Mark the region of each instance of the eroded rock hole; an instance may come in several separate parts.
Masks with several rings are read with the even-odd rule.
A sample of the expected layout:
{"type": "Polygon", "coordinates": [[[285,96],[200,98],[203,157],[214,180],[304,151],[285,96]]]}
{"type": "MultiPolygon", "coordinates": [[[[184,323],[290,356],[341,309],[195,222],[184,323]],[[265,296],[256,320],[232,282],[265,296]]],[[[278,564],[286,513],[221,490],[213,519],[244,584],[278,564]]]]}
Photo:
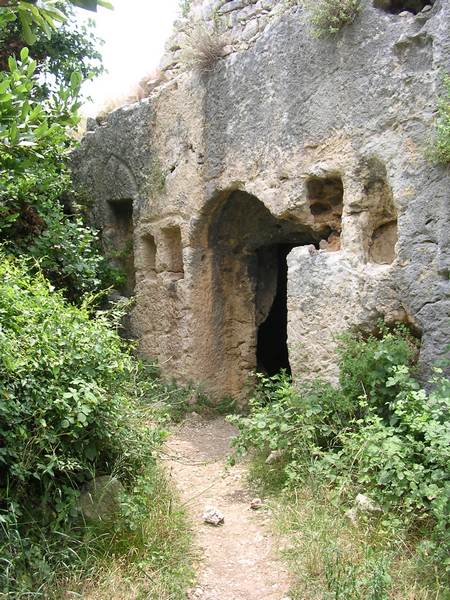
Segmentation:
{"type": "Polygon", "coordinates": [[[374,0],[374,7],[382,10],[389,13],[394,14],[398,14],[404,11],[410,12],[414,14],[417,14],[422,11],[425,7],[429,6],[433,6],[435,0],[374,0]]]}
{"type": "Polygon", "coordinates": [[[280,244],[259,250],[257,254],[258,265],[257,310],[257,369],[270,375],[274,375],[283,369],[291,374],[287,343],[287,324],[288,320],[287,301],[287,283],[288,271],[286,257],[294,245],[280,244]]]}
{"type": "Polygon", "coordinates": [[[327,176],[325,177],[311,177],[307,182],[307,196],[310,210],[316,224],[322,225],[328,228],[327,237],[332,235],[333,241],[332,249],[339,249],[336,240],[340,237],[343,206],[343,199],[344,189],[341,177],[337,176],[327,176]]]}

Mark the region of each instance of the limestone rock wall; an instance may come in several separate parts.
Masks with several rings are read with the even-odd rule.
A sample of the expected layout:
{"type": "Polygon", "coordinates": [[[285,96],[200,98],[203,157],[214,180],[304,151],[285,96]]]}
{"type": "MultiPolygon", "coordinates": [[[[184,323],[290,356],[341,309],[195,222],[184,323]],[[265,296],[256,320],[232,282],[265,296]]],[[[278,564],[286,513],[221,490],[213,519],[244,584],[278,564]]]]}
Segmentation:
{"type": "MultiPolygon", "coordinates": [[[[287,279],[287,311],[288,358],[295,377],[316,372],[335,379],[335,335],[350,326],[371,332],[379,318],[410,323],[421,336],[421,366],[425,377],[434,362],[446,356],[450,339],[450,174],[448,168],[432,165],[425,159],[443,70],[450,70],[449,0],[437,0],[431,8],[417,14],[389,14],[366,0],[356,22],[334,38],[318,39],[312,36],[302,6],[287,2],[235,0],[228,2],[193,4],[194,17],[214,21],[232,38],[225,53],[212,70],[202,74],[183,68],[181,43],[188,21],[181,22],[168,44],[169,58],[164,58],[168,81],[141,103],[115,111],[102,125],[92,124],[74,158],[74,181],[94,199],[96,220],[103,230],[105,246],[124,248],[132,238],[132,265],[126,260],[129,285],[137,294],[132,323],[144,355],[158,359],[164,374],[201,381],[210,393],[241,395],[258,359],[272,361],[270,345],[278,352],[275,324],[261,347],[262,323],[268,320],[278,280],[287,279]]],[[[280,306],[280,337],[286,326],[280,306]]]]}

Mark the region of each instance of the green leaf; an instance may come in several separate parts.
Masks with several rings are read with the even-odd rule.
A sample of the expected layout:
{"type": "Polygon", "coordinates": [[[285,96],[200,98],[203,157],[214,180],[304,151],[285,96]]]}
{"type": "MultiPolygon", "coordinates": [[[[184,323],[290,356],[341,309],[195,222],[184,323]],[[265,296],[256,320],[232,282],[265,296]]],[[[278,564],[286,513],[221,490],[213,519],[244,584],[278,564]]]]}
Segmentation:
{"type": "Polygon", "coordinates": [[[34,73],[37,67],[37,63],[35,60],[31,60],[28,65],[26,74],[29,79],[34,73]]]}
{"type": "Polygon", "coordinates": [[[20,52],[20,57],[23,62],[24,62],[28,59],[29,55],[29,50],[27,47],[23,47],[20,52]]]}
{"type": "Polygon", "coordinates": [[[79,71],[75,71],[71,74],[70,81],[70,87],[72,91],[72,92],[76,93],[78,90],[82,82],[82,76],[80,72],[79,71]]]}
{"type": "Polygon", "coordinates": [[[17,62],[13,56],[9,56],[8,59],[8,66],[11,73],[16,72],[18,68],[17,62]]]}
{"type": "Polygon", "coordinates": [[[97,11],[97,0],[71,0],[71,3],[83,9],[95,12],[97,11]]]}
{"type": "Polygon", "coordinates": [[[32,31],[30,26],[31,18],[28,14],[21,9],[19,12],[19,18],[21,23],[22,29],[22,33],[23,37],[27,43],[27,44],[32,45],[37,41],[37,37],[32,31]]]}
{"type": "Polygon", "coordinates": [[[6,92],[6,90],[8,90],[10,86],[10,81],[7,79],[3,80],[5,81],[0,81],[0,94],[2,94],[6,92]]]}

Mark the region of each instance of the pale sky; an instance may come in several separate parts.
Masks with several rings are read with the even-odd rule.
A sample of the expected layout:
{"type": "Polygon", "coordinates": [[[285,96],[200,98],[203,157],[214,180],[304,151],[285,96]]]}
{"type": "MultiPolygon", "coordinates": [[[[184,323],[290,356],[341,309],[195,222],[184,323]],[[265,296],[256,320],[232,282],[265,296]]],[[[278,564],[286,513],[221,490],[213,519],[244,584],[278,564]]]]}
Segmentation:
{"type": "Polygon", "coordinates": [[[171,33],[174,20],[179,16],[179,0],[112,0],[114,11],[99,8],[97,14],[77,9],[77,13],[81,18],[92,17],[97,22],[96,32],[99,37],[105,40],[105,44],[100,49],[103,56],[103,61],[108,73],[98,78],[84,89],[93,99],[94,103],[84,107],[82,112],[89,116],[95,116],[109,98],[126,95],[130,88],[145,75],[157,67],[164,50],[164,44],[171,33]]]}

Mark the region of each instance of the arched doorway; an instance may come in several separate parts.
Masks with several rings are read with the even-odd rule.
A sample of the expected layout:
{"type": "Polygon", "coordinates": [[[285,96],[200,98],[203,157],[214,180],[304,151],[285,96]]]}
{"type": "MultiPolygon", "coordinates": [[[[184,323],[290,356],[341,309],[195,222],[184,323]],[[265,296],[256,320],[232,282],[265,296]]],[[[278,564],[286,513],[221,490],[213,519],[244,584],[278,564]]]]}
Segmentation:
{"type": "Polygon", "coordinates": [[[236,190],[217,198],[207,217],[207,227],[204,231],[201,268],[198,275],[203,279],[194,286],[202,302],[197,308],[196,321],[199,339],[198,344],[203,346],[202,367],[202,376],[212,381],[215,389],[238,396],[245,394],[243,387],[249,375],[257,369],[273,374],[283,368],[289,371],[289,360],[287,344],[287,255],[293,247],[312,244],[318,246],[320,240],[329,236],[332,230],[327,226],[316,228],[300,223],[294,219],[275,217],[259,199],[248,193],[236,190]]]}

